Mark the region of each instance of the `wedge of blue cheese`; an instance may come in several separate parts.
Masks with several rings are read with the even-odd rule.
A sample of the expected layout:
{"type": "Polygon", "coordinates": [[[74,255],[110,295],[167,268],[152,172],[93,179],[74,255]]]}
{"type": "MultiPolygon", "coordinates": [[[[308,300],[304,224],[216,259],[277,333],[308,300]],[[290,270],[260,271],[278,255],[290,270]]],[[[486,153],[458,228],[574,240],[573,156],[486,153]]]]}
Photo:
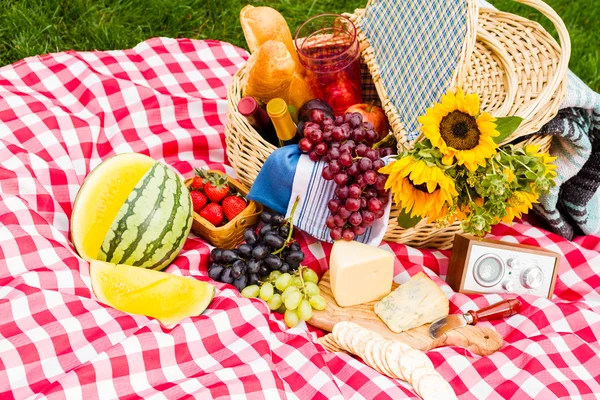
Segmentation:
{"type": "Polygon", "coordinates": [[[374,307],[374,311],[389,328],[391,330],[396,333],[403,332],[430,322],[449,314],[449,303],[448,299],[440,287],[422,272],[419,272],[408,281],[400,286],[388,295],[380,300],[374,307]]]}

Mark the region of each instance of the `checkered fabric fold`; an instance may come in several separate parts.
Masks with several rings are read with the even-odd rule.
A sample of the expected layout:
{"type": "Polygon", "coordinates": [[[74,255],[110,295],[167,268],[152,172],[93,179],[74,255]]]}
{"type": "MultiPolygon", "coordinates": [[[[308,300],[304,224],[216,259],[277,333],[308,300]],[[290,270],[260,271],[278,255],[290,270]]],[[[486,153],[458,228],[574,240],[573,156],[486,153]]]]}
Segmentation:
{"type": "Polygon", "coordinates": [[[361,22],[361,27],[374,51],[374,55],[387,96],[395,107],[407,133],[407,140],[413,140],[418,136],[420,127],[417,118],[425,113],[428,106],[440,100],[442,95],[448,90],[453,75],[457,68],[463,46],[467,33],[467,3],[463,0],[377,0],[368,6],[361,22]]]}
{"type": "MultiPolygon", "coordinates": [[[[381,375],[350,356],[326,352],[315,340],[323,332],[304,326],[286,330],[280,315],[270,313],[264,301],[242,298],[231,286],[217,283],[217,293],[208,310],[201,316],[186,319],[170,331],[151,318],[126,314],[99,303],[90,291],[89,264],[77,256],[69,238],[69,220],[75,195],[89,170],[111,155],[131,151],[144,153],[169,164],[188,177],[195,167],[227,168],[224,135],[226,85],[248,56],[244,51],[217,41],[151,39],[127,51],[71,52],[34,57],[0,69],[0,316],[0,399],[108,399],[119,398],[170,399],[185,398],[246,399],[394,399],[418,397],[408,385],[381,375]]],[[[505,346],[490,357],[478,357],[461,348],[444,347],[427,352],[440,375],[449,381],[460,399],[595,399],[600,392],[600,236],[580,237],[571,242],[522,222],[510,227],[501,224],[494,229],[492,238],[540,246],[563,254],[553,300],[521,295],[523,313],[506,320],[481,323],[495,328],[505,339],[505,346]]],[[[444,281],[450,252],[419,250],[391,243],[381,245],[395,252],[398,283],[423,270],[451,295],[451,313],[498,302],[500,295],[466,295],[453,293],[444,281]]],[[[167,272],[209,281],[206,273],[209,246],[193,234],[167,272]]],[[[320,273],[326,269],[331,246],[300,234],[299,241],[306,254],[306,264],[320,273]]]]}

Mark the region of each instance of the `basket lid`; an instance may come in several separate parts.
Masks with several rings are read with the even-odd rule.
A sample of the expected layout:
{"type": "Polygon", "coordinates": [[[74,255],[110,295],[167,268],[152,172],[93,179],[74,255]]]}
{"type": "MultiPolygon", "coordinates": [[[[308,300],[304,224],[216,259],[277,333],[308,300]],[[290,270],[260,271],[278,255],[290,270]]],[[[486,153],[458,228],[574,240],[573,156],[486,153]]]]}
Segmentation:
{"type": "Polygon", "coordinates": [[[359,27],[372,49],[375,65],[370,67],[372,76],[379,74],[384,93],[378,88],[383,103],[387,96],[395,108],[409,140],[415,139],[419,132],[418,117],[424,114],[427,108],[441,97],[463,74],[475,44],[477,17],[477,5],[475,0],[371,0],[358,23],[359,27]]]}

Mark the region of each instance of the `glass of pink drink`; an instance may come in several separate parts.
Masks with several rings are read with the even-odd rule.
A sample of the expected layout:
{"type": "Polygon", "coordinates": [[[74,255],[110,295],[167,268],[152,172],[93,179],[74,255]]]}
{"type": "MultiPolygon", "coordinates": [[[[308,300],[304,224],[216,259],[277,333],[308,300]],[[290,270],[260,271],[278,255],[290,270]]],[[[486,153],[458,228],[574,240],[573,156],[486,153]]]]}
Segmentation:
{"type": "Polygon", "coordinates": [[[302,24],[296,32],[295,43],[300,61],[306,69],[308,81],[316,97],[329,103],[336,116],[343,114],[348,107],[354,104],[361,103],[362,99],[360,58],[360,48],[356,33],[356,29],[352,22],[344,16],[333,14],[323,14],[311,18],[302,24]]]}

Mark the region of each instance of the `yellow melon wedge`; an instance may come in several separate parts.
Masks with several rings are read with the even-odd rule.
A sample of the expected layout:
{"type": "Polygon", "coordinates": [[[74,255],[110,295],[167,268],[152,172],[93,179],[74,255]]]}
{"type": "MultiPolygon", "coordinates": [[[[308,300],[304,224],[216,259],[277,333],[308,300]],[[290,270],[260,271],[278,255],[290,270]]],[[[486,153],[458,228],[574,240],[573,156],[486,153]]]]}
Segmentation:
{"type": "Polygon", "coordinates": [[[71,235],[74,246],[81,257],[88,261],[96,259],[103,241],[117,214],[131,192],[147,171],[157,162],[153,158],[137,153],[124,153],[110,158],[98,165],[86,178],[76,197],[73,207],[71,218],[71,235]]]}
{"type": "Polygon", "coordinates": [[[172,327],[185,318],[199,315],[206,310],[214,297],[215,287],[211,284],[188,277],[177,276],[167,273],[137,267],[94,260],[90,266],[90,274],[93,292],[101,302],[121,311],[133,314],[138,314],[156,318],[167,327],[172,327]]]}

